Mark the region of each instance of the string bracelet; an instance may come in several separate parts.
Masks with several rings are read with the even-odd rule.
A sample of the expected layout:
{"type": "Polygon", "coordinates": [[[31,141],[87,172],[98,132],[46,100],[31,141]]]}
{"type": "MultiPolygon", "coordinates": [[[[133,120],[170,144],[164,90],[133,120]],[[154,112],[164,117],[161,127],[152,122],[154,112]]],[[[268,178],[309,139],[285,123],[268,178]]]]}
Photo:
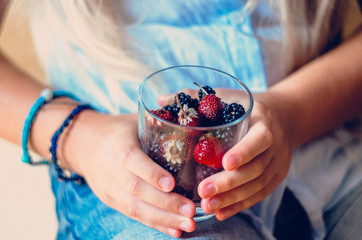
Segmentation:
{"type": "Polygon", "coordinates": [[[90,109],[94,109],[88,104],[84,104],[78,106],[72,111],[52,137],[51,142],[50,152],[52,156],[52,161],[57,172],[58,178],[65,181],[83,181],[83,178],[79,175],[72,173],[71,173],[67,170],[63,170],[63,169],[59,167],[57,159],[56,151],[57,149],[57,142],[60,135],[69,124],[74,117],[82,111],[85,110],[90,109]]]}
{"type": "Polygon", "coordinates": [[[60,90],[58,91],[53,91],[47,88],[42,90],[40,95],[38,99],[35,101],[30,110],[25,120],[22,132],[21,145],[23,153],[21,158],[22,162],[27,163],[33,165],[48,164],[48,161],[45,160],[33,161],[29,154],[28,145],[30,130],[37,114],[41,108],[52,100],[59,97],[67,97],[75,100],[78,101],[78,100],[75,96],[68,92],[60,90]]]}

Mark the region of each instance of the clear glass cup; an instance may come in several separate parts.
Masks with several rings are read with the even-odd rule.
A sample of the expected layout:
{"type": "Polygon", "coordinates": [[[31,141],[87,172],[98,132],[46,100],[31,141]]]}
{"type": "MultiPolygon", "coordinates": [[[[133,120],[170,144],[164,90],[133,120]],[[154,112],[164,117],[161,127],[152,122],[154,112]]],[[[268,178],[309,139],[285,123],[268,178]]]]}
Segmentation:
{"type": "Polygon", "coordinates": [[[204,66],[186,65],[182,65],[163,69],[153,73],[144,80],[139,89],[139,137],[142,149],[148,156],[174,176],[176,184],[173,191],[193,200],[196,206],[196,213],[194,217],[195,221],[200,221],[205,220],[213,216],[213,214],[207,214],[203,212],[200,206],[200,197],[197,190],[200,182],[207,177],[224,169],[217,169],[198,163],[194,160],[193,152],[198,141],[205,135],[217,137],[222,144],[224,153],[237,143],[246,134],[251,113],[253,106],[253,97],[249,90],[241,81],[229,74],[219,70],[204,66]],[[230,96],[224,94],[218,95],[218,93],[225,93],[224,89],[233,89],[236,94],[237,98],[233,97],[232,102],[239,103],[244,107],[245,111],[244,115],[238,119],[230,123],[222,125],[209,127],[191,127],[183,126],[163,120],[150,111],[162,108],[158,102],[158,96],[165,95],[175,96],[179,92],[185,91],[185,89],[194,89],[192,97],[197,98],[199,87],[193,83],[196,82],[202,86],[208,85],[216,91],[216,96],[220,97],[222,101],[230,104],[231,102],[223,101],[230,96]]]}

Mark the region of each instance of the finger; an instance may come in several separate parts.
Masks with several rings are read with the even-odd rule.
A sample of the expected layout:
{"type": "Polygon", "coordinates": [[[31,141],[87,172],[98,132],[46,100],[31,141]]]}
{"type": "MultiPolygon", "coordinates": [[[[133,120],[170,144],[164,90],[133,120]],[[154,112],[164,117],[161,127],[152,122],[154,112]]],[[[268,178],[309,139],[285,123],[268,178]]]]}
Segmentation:
{"type": "Polygon", "coordinates": [[[155,228],[156,229],[174,238],[179,238],[181,236],[182,232],[181,230],[177,229],[169,228],[162,226],[157,225],[155,228]]]}
{"type": "Polygon", "coordinates": [[[175,97],[175,94],[162,94],[164,95],[159,95],[157,99],[158,104],[162,107],[166,106],[167,105],[172,105],[174,101],[175,97]]]}
{"type": "Polygon", "coordinates": [[[243,105],[244,106],[248,106],[249,104],[249,96],[247,92],[241,92],[240,90],[227,88],[214,88],[215,92],[216,92],[216,96],[218,96],[223,102],[228,103],[238,103],[243,105]]]}
{"type": "Polygon", "coordinates": [[[129,194],[121,189],[112,192],[112,198],[108,198],[110,203],[108,205],[121,212],[127,216],[131,218],[141,222],[148,226],[153,228],[157,228],[161,231],[163,231],[167,228],[175,229],[179,229],[183,231],[190,232],[194,230],[196,226],[195,221],[191,218],[184,217],[180,215],[170,212],[164,210],[142,201],[136,197],[129,194]]]}
{"type": "MultiPolygon", "coordinates": [[[[166,105],[171,105],[174,103],[175,99],[176,93],[174,94],[163,94],[158,96],[157,100],[159,105],[162,107],[166,105]]],[[[182,89],[182,90],[177,93],[179,93],[183,92],[184,93],[187,95],[189,95],[193,98],[198,98],[198,90],[190,89],[182,89]]]]}
{"type": "MultiPolygon", "coordinates": [[[[131,147],[128,150],[122,151],[120,158],[121,160],[121,167],[126,169],[138,176],[145,181],[158,188],[166,192],[171,192],[175,185],[174,179],[171,174],[156,163],[151,159],[137,146],[131,147]]],[[[118,172],[114,174],[119,174],[118,172]]]]}
{"type": "Polygon", "coordinates": [[[118,174],[112,176],[113,180],[119,184],[119,188],[123,189],[133,196],[138,198],[152,205],[165,210],[187,217],[194,217],[196,210],[195,204],[191,200],[176,193],[172,193],[164,192],[153,186],[138,176],[134,174],[123,169],[119,169],[117,172],[118,174]]]}
{"type": "Polygon", "coordinates": [[[259,121],[249,129],[249,131],[244,138],[240,140],[237,144],[224,154],[223,159],[223,166],[225,170],[230,171],[236,169],[246,163],[247,163],[270,147],[273,141],[271,131],[267,128],[265,124],[259,121]]]}
{"type": "Polygon", "coordinates": [[[223,193],[228,191],[255,179],[262,175],[265,170],[270,162],[271,158],[271,151],[265,151],[251,161],[232,171],[223,171],[219,173],[213,175],[205,179],[199,184],[198,188],[198,192],[201,198],[209,198],[217,194],[223,193]]]}
{"type": "Polygon", "coordinates": [[[212,197],[207,199],[203,199],[201,203],[202,208],[208,213],[234,204],[245,200],[257,193],[262,191],[265,188],[267,188],[275,175],[274,169],[268,167],[263,174],[256,178],[251,181],[225,192],[216,195],[212,197]]]}
{"type": "Polygon", "coordinates": [[[248,198],[240,202],[236,203],[232,205],[215,211],[215,217],[219,220],[221,221],[226,219],[240,212],[253,206],[262,200],[270,194],[277,187],[280,182],[280,179],[278,175],[275,175],[267,187],[248,198]]]}

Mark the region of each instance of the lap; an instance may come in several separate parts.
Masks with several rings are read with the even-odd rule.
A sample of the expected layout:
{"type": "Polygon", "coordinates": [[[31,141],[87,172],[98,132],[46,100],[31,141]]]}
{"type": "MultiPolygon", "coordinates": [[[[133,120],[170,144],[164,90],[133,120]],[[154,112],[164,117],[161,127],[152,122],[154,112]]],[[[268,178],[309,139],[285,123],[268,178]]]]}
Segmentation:
{"type": "Polygon", "coordinates": [[[360,183],[359,186],[339,202],[336,206],[325,213],[324,215],[325,223],[326,221],[327,235],[326,240],[339,239],[349,240],[350,239],[352,240],[361,238],[362,234],[362,217],[362,183],[360,183]]]}
{"type": "MultiPolygon", "coordinates": [[[[182,239],[203,240],[215,240],[219,239],[228,240],[236,240],[234,239],[243,240],[243,239],[247,240],[251,239],[256,240],[263,239],[251,224],[246,215],[239,214],[222,222],[221,222],[213,218],[202,222],[198,222],[197,226],[195,231],[191,233],[184,232],[181,237],[182,239]]],[[[120,240],[129,239],[129,240],[140,239],[150,240],[155,239],[160,239],[164,240],[172,238],[156,230],[147,227],[140,223],[137,223],[130,228],[125,229],[117,235],[114,239],[120,240]]]]}
{"type": "MultiPolygon", "coordinates": [[[[155,239],[159,240],[168,239],[174,239],[169,236],[129,218],[104,204],[95,196],[87,184],[77,184],[73,182],[60,182],[54,175],[54,169],[51,169],[52,181],[52,187],[56,200],[56,207],[59,224],[57,240],[70,239],[111,239],[115,240],[132,239],[145,239],[150,240],[155,239]]],[[[192,233],[183,233],[182,238],[198,240],[205,239],[241,239],[252,239],[254,240],[263,239],[246,215],[240,213],[231,218],[221,222],[214,218],[201,222],[197,223],[197,229],[192,233]]]]}

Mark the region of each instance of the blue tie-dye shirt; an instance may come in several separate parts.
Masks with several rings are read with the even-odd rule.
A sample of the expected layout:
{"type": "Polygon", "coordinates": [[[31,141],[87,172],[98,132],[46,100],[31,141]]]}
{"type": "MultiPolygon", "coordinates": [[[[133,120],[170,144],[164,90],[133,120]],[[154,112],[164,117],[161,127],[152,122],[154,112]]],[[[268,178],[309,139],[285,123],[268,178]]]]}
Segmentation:
{"type": "MultiPolygon", "coordinates": [[[[135,39],[137,44],[133,46],[139,53],[140,61],[156,70],[176,65],[202,65],[219,69],[236,77],[246,84],[254,92],[261,92],[267,90],[267,83],[263,63],[261,48],[258,41],[253,35],[250,19],[241,15],[244,1],[236,0],[185,0],[181,1],[171,0],[133,1],[124,1],[130,16],[136,19],[142,18],[140,9],[146,7],[148,14],[140,23],[128,28],[128,34],[135,39]]],[[[271,235],[275,213],[279,205],[284,188],[288,186],[295,194],[307,211],[314,229],[314,239],[324,239],[324,230],[323,213],[334,206],[346,193],[362,180],[362,131],[356,131],[352,134],[344,129],[338,129],[330,136],[324,136],[295,151],[288,176],[271,195],[252,208],[244,212],[249,212],[258,228],[272,239],[271,235]]],[[[112,88],[106,85],[104,74],[92,60],[88,58],[79,46],[72,46],[73,52],[71,56],[64,54],[64,47],[55,39],[51,39],[53,52],[46,65],[53,87],[72,92],[84,101],[92,104],[99,110],[115,114],[122,113],[137,112],[137,101],[138,89],[141,79],[137,82],[121,77],[112,88]],[[78,65],[73,65],[75,58],[86,71],[87,79],[76,75],[78,65]]],[[[38,50],[43,47],[45,36],[34,36],[38,50]]],[[[182,90],[182,83],[176,87],[182,90]]]]}
{"type": "MultiPolygon", "coordinates": [[[[242,81],[253,91],[265,91],[267,87],[259,43],[253,35],[251,24],[249,18],[242,18],[243,1],[218,0],[180,1],[157,0],[148,2],[140,1],[126,1],[129,16],[135,19],[143,18],[142,4],[146,4],[147,14],[141,23],[127,28],[129,36],[136,40],[133,49],[139,52],[140,61],[156,70],[176,65],[201,65],[215,68],[231,74],[242,81]]],[[[126,79],[119,79],[117,87],[112,89],[118,93],[110,93],[110,89],[106,87],[102,72],[89,60],[78,46],[72,46],[76,58],[87,71],[88,76],[91,80],[74,75],[76,71],[75,66],[71,64],[73,60],[60,55],[47,64],[53,86],[73,92],[86,102],[90,102],[99,109],[113,113],[137,112],[137,97],[139,84],[126,79]],[[123,98],[119,97],[122,91],[123,98]]],[[[58,52],[63,52],[59,43],[58,52]]],[[[179,84],[178,90],[182,89],[182,83],[179,84]]]]}

